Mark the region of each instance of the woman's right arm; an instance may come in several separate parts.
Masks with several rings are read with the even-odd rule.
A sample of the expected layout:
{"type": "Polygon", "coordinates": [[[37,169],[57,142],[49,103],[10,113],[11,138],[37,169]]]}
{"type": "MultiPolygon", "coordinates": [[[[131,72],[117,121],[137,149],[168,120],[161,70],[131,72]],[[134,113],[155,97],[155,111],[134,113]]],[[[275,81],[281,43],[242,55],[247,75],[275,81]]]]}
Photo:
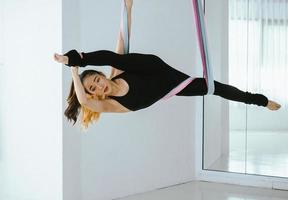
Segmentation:
{"type": "Polygon", "coordinates": [[[78,73],[78,67],[76,66],[72,66],[71,68],[72,78],[74,86],[75,91],[78,101],[81,105],[85,104],[87,101],[86,93],[84,89],[84,86],[83,86],[78,73]]]}

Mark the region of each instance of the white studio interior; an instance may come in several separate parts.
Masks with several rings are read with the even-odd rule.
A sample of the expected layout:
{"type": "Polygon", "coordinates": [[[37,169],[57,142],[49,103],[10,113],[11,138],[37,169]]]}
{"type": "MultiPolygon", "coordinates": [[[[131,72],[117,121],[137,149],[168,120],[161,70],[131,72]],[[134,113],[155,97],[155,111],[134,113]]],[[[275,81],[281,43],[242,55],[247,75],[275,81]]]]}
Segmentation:
{"type": "MultiPolygon", "coordinates": [[[[272,111],[266,108],[227,100],[214,95],[187,97],[174,97],[164,102],[158,102],[147,108],[136,112],[118,113],[104,113],[98,122],[90,125],[86,131],[81,131],[79,121],[73,126],[64,116],[71,80],[70,68],[53,61],[53,54],[57,52],[63,54],[71,49],[75,49],[85,52],[104,49],[114,51],[119,33],[122,0],[101,1],[97,0],[0,0],[0,183],[0,200],[108,200],[112,199],[133,200],[184,200],[188,199],[205,200],[244,200],[288,199],[288,91],[288,0],[202,0],[205,17],[210,56],[215,80],[235,86],[240,89],[264,94],[282,105],[278,111],[272,111]]],[[[170,0],[133,0],[132,25],[130,40],[130,52],[155,54],[177,69],[194,77],[203,77],[203,73],[193,10],[191,0],[174,1],[170,0]]],[[[97,69],[108,76],[111,72],[110,66],[89,66],[85,69],[97,69]]],[[[85,68],[78,68],[81,73],[85,68]]]]}

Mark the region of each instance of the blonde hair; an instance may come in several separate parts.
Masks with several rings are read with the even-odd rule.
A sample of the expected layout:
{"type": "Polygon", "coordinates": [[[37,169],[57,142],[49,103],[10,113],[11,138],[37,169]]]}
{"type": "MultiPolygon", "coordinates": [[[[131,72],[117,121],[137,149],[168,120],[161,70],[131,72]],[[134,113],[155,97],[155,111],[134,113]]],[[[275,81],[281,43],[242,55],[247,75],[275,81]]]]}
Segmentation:
{"type": "MultiPolygon", "coordinates": [[[[99,120],[101,113],[99,112],[92,111],[88,108],[82,105],[81,106],[81,111],[82,115],[81,120],[81,130],[87,130],[88,126],[94,122],[96,123],[99,120]]],[[[107,97],[105,96],[99,96],[98,95],[97,100],[103,100],[107,97]]],[[[92,95],[87,94],[87,99],[94,99],[92,95]]]]}
{"type": "MultiPolygon", "coordinates": [[[[82,128],[81,127],[82,131],[87,129],[90,124],[99,120],[100,116],[101,113],[92,111],[88,108],[80,104],[78,100],[74,86],[74,83],[72,78],[72,80],[69,94],[67,98],[68,107],[65,110],[64,115],[67,117],[68,121],[73,121],[74,126],[76,122],[79,114],[82,113],[81,120],[80,124],[82,128]]],[[[101,72],[99,72],[95,70],[84,70],[80,75],[80,79],[83,84],[84,77],[88,76],[86,75],[99,74],[105,76],[105,74],[101,72]]],[[[93,96],[84,88],[88,99],[93,99],[93,96]]],[[[102,96],[100,97],[101,96],[94,97],[98,99],[96,100],[100,100],[107,99],[105,95],[102,96]]]]}

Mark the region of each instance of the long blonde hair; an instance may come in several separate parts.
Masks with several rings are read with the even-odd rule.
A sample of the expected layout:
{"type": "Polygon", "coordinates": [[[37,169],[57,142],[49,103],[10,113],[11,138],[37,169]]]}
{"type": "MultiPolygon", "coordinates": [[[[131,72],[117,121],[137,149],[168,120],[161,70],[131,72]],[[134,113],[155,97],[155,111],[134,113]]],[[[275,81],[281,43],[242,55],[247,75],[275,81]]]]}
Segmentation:
{"type": "MultiPolygon", "coordinates": [[[[80,104],[76,95],[73,80],[72,81],[70,89],[70,92],[67,99],[68,106],[65,111],[64,115],[67,117],[68,121],[74,121],[73,125],[75,125],[77,118],[81,110],[82,115],[81,118],[81,124],[82,130],[88,128],[89,124],[90,124],[99,120],[101,113],[92,111],[86,107],[80,104]]],[[[103,76],[106,76],[103,73],[95,70],[84,70],[80,75],[80,79],[83,84],[83,82],[84,78],[89,75],[99,74],[103,76]]],[[[86,94],[88,99],[93,99],[93,96],[85,89],[86,94]]],[[[105,96],[100,96],[96,99],[102,100],[106,98],[105,96]]]]}
{"type": "MultiPolygon", "coordinates": [[[[101,114],[100,112],[96,112],[92,111],[86,107],[82,105],[81,106],[81,111],[82,115],[81,120],[81,124],[82,130],[88,128],[89,124],[93,124],[91,123],[96,122],[99,120],[101,114]]],[[[93,99],[93,96],[88,94],[87,93],[87,98],[89,99],[93,99]]],[[[106,98],[105,96],[101,96],[103,97],[98,97],[97,100],[102,100],[106,98]]]]}

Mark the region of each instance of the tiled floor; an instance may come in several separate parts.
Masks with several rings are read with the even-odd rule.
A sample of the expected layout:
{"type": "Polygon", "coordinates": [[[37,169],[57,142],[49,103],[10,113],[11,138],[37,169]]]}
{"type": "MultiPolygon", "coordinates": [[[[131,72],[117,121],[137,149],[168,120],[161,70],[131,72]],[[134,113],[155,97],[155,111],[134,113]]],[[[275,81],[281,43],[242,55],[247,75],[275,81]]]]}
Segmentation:
{"type": "Polygon", "coordinates": [[[196,181],[184,184],[162,189],[140,194],[118,199],[119,200],[288,200],[288,191],[276,190],[253,187],[214,183],[208,182],[200,182],[196,181]]]}
{"type": "Polygon", "coordinates": [[[230,155],[226,156],[224,155],[211,165],[208,169],[224,171],[235,172],[264,175],[271,176],[284,177],[288,177],[288,132],[255,132],[249,131],[247,134],[247,141],[245,138],[245,132],[235,132],[230,132],[230,155]]]}

